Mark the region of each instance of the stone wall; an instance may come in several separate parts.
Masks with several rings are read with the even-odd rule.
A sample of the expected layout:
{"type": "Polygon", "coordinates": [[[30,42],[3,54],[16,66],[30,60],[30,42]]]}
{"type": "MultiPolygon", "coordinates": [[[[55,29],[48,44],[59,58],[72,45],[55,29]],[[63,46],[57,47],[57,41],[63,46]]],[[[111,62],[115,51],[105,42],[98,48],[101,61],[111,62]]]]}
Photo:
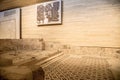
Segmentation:
{"type": "Polygon", "coordinates": [[[12,51],[18,51],[19,52],[21,50],[27,50],[25,51],[32,50],[42,50],[40,51],[45,50],[59,50],[63,48],[63,45],[62,47],[61,43],[58,42],[46,41],[41,38],[42,39],[0,39],[0,53],[12,51]]]}
{"type": "Polygon", "coordinates": [[[18,50],[44,50],[45,48],[44,40],[42,39],[0,39],[0,51],[5,51],[18,50]]]}
{"type": "Polygon", "coordinates": [[[104,47],[96,47],[82,46],[78,47],[74,46],[66,46],[68,45],[65,46],[64,44],[63,49],[66,54],[70,54],[83,55],[96,56],[109,57],[119,58],[120,60],[120,48],[104,47]]]}
{"type": "Polygon", "coordinates": [[[120,60],[120,48],[108,47],[96,47],[90,46],[92,47],[88,46],[74,46],[61,44],[60,42],[46,41],[42,39],[1,39],[0,42],[0,52],[2,53],[3,51],[7,52],[6,51],[10,52],[8,51],[12,51],[27,50],[25,51],[30,50],[58,50],[62,51],[66,54],[70,54],[83,55],[99,56],[108,57],[112,57],[119,58],[120,60]]]}

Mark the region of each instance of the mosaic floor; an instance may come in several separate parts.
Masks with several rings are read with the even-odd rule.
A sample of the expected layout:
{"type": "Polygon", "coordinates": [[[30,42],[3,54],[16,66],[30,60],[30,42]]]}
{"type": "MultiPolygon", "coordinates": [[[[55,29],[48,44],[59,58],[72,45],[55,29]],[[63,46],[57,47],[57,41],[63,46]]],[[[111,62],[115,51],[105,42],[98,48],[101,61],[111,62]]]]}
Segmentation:
{"type": "Polygon", "coordinates": [[[110,69],[109,70],[109,65],[105,58],[96,57],[82,56],[84,57],[76,56],[63,56],[55,61],[51,61],[51,62],[52,63],[47,66],[43,66],[43,68],[45,72],[45,80],[114,80],[113,74],[112,73],[110,69]]]}

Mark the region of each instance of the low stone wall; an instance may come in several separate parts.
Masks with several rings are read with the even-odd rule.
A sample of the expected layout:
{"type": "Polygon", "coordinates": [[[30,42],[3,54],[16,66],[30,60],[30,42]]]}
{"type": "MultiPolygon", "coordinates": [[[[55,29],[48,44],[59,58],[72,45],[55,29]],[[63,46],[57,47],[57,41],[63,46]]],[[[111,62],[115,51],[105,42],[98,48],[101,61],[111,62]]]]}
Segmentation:
{"type": "Polygon", "coordinates": [[[63,50],[65,54],[71,54],[86,55],[101,56],[108,57],[112,57],[119,58],[120,60],[120,48],[104,47],[100,47],[84,46],[75,46],[65,45],[61,45],[61,43],[57,42],[44,41],[43,39],[1,39],[0,42],[0,51],[2,54],[2,51],[9,51],[14,50],[12,51],[27,50],[63,50]]]}
{"type": "Polygon", "coordinates": [[[93,46],[89,47],[85,46],[76,47],[74,46],[75,47],[71,46],[73,47],[69,46],[66,47],[65,45],[64,49],[63,49],[66,54],[71,54],[84,55],[98,56],[108,57],[112,57],[119,58],[120,60],[120,48],[116,48],[108,47],[110,48],[104,47],[91,47],[93,46]]]}
{"type": "Polygon", "coordinates": [[[47,41],[45,41],[45,49],[48,50],[59,50],[63,48],[63,45],[59,42],[47,41]]]}
{"type": "Polygon", "coordinates": [[[3,51],[10,51],[15,50],[13,51],[18,50],[44,50],[45,48],[45,43],[43,39],[0,39],[0,49],[1,53],[3,51]]]}

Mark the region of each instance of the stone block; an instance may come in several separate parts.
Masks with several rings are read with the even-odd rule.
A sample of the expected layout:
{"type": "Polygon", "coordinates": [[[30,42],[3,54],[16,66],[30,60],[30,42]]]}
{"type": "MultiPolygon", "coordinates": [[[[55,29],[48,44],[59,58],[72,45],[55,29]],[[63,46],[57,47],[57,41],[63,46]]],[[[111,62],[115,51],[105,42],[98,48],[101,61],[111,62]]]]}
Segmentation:
{"type": "Polygon", "coordinates": [[[44,80],[45,74],[42,68],[40,67],[35,69],[32,71],[33,76],[33,80],[44,80]]]}
{"type": "Polygon", "coordinates": [[[18,66],[20,67],[16,66],[12,66],[8,67],[5,67],[1,68],[1,74],[0,75],[3,79],[4,80],[32,80],[32,72],[28,67],[24,66],[18,66]]]}
{"type": "Polygon", "coordinates": [[[11,66],[13,63],[11,59],[7,59],[0,57],[0,67],[7,66],[11,66]]]}

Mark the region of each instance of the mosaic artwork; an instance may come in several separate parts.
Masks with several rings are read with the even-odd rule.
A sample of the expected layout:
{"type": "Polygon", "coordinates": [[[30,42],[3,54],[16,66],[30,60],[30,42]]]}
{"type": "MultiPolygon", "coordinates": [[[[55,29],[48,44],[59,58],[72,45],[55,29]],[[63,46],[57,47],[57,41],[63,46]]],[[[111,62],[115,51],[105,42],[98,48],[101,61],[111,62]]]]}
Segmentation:
{"type": "Polygon", "coordinates": [[[67,56],[63,55],[62,57],[61,55],[61,59],[59,56],[60,59],[52,63],[48,66],[46,67],[42,66],[45,72],[45,80],[115,80],[111,71],[108,66],[109,66],[108,61],[107,63],[106,59],[100,57],[100,58],[86,56],[80,57],[82,56],[78,56],[78,55],[73,57],[73,54],[72,56],[68,56],[67,54],[67,56]]]}
{"type": "Polygon", "coordinates": [[[38,4],[37,5],[37,25],[41,25],[52,24],[61,24],[61,0],[55,0],[53,1],[46,2],[38,4]]]}

